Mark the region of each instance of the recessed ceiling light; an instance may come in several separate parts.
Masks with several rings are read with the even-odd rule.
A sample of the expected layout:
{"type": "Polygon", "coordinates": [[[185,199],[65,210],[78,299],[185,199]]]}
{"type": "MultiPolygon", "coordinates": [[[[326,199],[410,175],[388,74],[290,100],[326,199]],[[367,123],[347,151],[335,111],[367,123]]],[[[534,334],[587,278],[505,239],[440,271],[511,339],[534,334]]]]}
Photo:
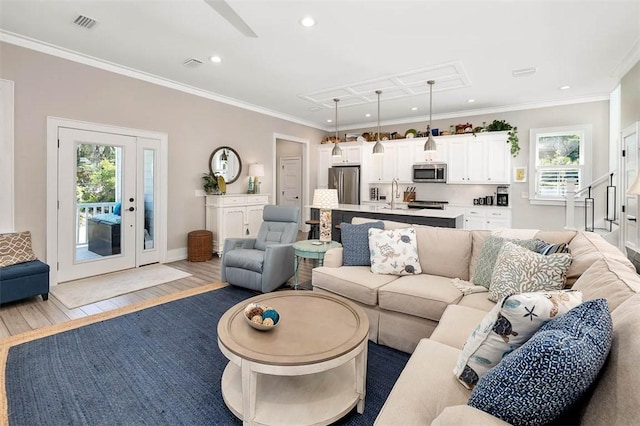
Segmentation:
{"type": "Polygon", "coordinates": [[[565,86],[561,86],[560,89],[561,90],[566,90],[570,89],[570,86],[568,85],[563,85],[565,86]]]}
{"type": "Polygon", "coordinates": [[[466,102],[470,103],[474,103],[475,101],[475,99],[470,99],[466,102]]]}
{"type": "Polygon", "coordinates": [[[315,21],[313,17],[309,16],[305,16],[300,20],[300,24],[305,27],[311,27],[315,25],[315,21]]]}
{"type": "Polygon", "coordinates": [[[331,119],[327,119],[327,122],[330,123],[334,120],[331,119]]]}
{"type": "Polygon", "coordinates": [[[413,111],[417,111],[418,109],[418,107],[412,107],[411,110],[413,111]]]}
{"type": "Polygon", "coordinates": [[[370,113],[366,113],[365,116],[365,117],[369,117],[372,115],[370,113]]]}
{"type": "Polygon", "coordinates": [[[216,55],[217,56],[214,56],[210,57],[210,61],[215,63],[219,63],[223,61],[222,60],[221,57],[220,57],[216,55]]]}

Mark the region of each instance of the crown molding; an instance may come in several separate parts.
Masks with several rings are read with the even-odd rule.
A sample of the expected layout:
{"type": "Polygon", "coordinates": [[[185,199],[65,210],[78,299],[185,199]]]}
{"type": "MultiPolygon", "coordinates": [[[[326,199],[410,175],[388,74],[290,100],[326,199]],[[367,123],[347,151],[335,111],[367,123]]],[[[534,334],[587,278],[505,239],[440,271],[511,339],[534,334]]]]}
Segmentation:
{"type": "Polygon", "coordinates": [[[325,131],[324,127],[312,122],[265,108],[201,89],[137,70],[64,48],[4,30],[0,30],[0,41],[15,45],[100,69],[161,86],[240,108],[287,121],[325,131]]]}
{"type": "MultiPolygon", "coordinates": [[[[137,70],[34,39],[0,29],[0,41],[15,45],[125,76],[215,101],[326,132],[334,132],[335,128],[322,125],[228,97],[137,70]]],[[[599,95],[555,101],[509,105],[500,107],[450,112],[432,115],[434,120],[438,120],[508,112],[609,100],[611,94],[607,93],[599,95]]],[[[640,40],[634,46],[616,69],[615,74],[620,77],[630,70],[640,58],[640,40]]],[[[428,115],[401,119],[383,121],[379,124],[384,126],[422,122],[428,122],[428,115]]],[[[377,122],[364,122],[339,127],[338,131],[370,127],[377,122]]]]}
{"type": "Polygon", "coordinates": [[[613,72],[612,76],[620,80],[629,72],[634,65],[640,61],[640,39],[638,39],[615,69],[613,72]]]}

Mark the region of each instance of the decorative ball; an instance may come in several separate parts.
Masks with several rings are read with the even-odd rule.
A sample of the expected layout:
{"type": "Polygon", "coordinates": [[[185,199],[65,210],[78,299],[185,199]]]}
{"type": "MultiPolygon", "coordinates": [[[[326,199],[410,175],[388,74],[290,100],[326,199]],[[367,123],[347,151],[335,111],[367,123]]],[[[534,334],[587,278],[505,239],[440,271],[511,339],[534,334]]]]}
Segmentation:
{"type": "Polygon", "coordinates": [[[262,314],[263,324],[265,319],[271,319],[273,324],[277,323],[279,319],[279,315],[277,311],[272,308],[271,309],[265,310],[266,311],[262,314]]]}
{"type": "Polygon", "coordinates": [[[273,326],[275,324],[272,318],[266,317],[268,318],[264,318],[262,324],[268,326],[273,326]]]}
{"type": "Polygon", "coordinates": [[[262,316],[260,315],[256,315],[251,318],[252,322],[259,324],[262,324],[263,322],[262,316]]]}
{"type": "Polygon", "coordinates": [[[247,312],[247,317],[253,319],[255,315],[256,316],[262,316],[263,312],[263,308],[259,307],[260,306],[256,306],[249,310],[248,314],[247,312]]]}

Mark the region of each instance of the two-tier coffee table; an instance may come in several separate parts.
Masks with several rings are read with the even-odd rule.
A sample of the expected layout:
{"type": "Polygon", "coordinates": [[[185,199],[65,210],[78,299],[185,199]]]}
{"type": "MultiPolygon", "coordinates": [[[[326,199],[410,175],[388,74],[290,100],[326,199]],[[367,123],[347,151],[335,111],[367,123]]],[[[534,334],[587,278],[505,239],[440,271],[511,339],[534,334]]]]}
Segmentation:
{"type": "Polygon", "coordinates": [[[348,300],[323,293],[293,291],[289,290],[260,295],[244,301],[230,308],[221,318],[217,328],[219,349],[230,361],[224,371],[221,383],[223,399],[230,410],[247,425],[296,425],[329,424],[344,416],[356,405],[359,413],[364,411],[367,357],[368,319],[363,310],[348,300]],[[259,331],[247,324],[243,316],[244,307],[251,301],[274,307],[281,315],[280,323],[271,331],[259,331]]]}

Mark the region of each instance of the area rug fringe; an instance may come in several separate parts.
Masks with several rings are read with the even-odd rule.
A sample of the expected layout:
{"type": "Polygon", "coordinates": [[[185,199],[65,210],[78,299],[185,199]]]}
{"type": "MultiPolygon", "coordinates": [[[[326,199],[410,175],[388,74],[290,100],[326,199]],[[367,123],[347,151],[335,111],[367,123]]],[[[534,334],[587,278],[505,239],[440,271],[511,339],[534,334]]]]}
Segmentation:
{"type": "Polygon", "coordinates": [[[13,346],[66,331],[78,328],[87,325],[107,320],[122,315],[138,311],[180,299],[204,293],[222,288],[229,285],[223,282],[218,282],[189,289],[176,293],[162,296],[127,306],[58,324],[53,325],[30,331],[5,338],[0,341],[0,426],[8,426],[8,407],[5,378],[6,366],[9,350],[13,346]]]}

